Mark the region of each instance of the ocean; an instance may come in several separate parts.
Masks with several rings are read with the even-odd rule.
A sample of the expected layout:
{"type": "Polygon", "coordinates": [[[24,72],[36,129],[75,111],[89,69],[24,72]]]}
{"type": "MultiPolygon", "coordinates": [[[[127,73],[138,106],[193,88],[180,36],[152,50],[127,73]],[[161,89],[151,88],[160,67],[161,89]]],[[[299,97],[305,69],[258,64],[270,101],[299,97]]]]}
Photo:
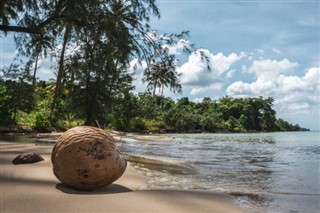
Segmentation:
{"type": "Polygon", "coordinates": [[[320,132],[279,132],[273,133],[231,134],[168,134],[151,137],[147,140],[132,135],[121,139],[117,144],[120,150],[130,160],[140,173],[147,175],[150,179],[143,190],[160,189],[203,190],[222,191],[235,197],[236,204],[244,208],[258,212],[318,212],[320,208],[320,132]]]}

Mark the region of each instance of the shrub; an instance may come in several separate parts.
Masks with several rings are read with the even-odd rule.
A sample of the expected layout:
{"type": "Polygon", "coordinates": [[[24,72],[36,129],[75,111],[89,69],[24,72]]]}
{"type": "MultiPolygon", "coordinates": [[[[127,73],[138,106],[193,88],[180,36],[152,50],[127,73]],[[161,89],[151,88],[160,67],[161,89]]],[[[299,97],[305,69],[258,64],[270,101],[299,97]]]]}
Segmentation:
{"type": "Polygon", "coordinates": [[[146,127],[147,131],[154,132],[160,132],[166,129],[166,124],[162,121],[151,120],[146,122],[146,127]]]}
{"type": "Polygon", "coordinates": [[[143,132],[147,129],[146,125],[146,121],[144,119],[137,117],[136,117],[130,120],[130,130],[132,131],[143,132]]]}
{"type": "Polygon", "coordinates": [[[201,128],[201,124],[200,117],[196,114],[188,113],[184,113],[186,114],[181,114],[177,121],[176,126],[176,130],[179,132],[192,132],[199,131],[201,128]]]}
{"type": "Polygon", "coordinates": [[[58,120],[57,125],[60,127],[67,129],[69,129],[73,127],[79,126],[84,124],[84,120],[77,118],[75,114],[71,113],[67,113],[64,115],[64,119],[62,119],[58,120]]]}
{"type": "Polygon", "coordinates": [[[6,86],[1,82],[0,83],[0,117],[1,125],[15,124],[16,122],[12,115],[14,110],[13,109],[12,97],[6,86]]]}
{"type": "Polygon", "coordinates": [[[32,124],[32,128],[36,129],[38,131],[42,131],[40,132],[47,131],[51,128],[51,126],[48,116],[41,112],[35,112],[34,117],[33,123],[32,124]]]}

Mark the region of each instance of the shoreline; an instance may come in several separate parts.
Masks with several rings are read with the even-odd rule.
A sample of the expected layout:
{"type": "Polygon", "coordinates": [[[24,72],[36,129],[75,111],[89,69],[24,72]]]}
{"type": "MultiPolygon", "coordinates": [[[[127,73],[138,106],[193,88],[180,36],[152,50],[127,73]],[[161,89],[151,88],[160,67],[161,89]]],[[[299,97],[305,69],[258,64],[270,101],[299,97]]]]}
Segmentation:
{"type": "Polygon", "coordinates": [[[1,182],[0,191],[1,212],[104,212],[205,212],[250,212],[234,204],[234,198],[227,194],[218,192],[191,190],[187,191],[179,190],[141,190],[142,187],[146,185],[148,178],[137,172],[133,166],[129,163],[123,176],[110,185],[93,191],[79,191],[66,187],[57,180],[52,171],[52,166],[50,158],[53,145],[37,143],[9,142],[0,140],[0,184],[1,182]],[[36,152],[41,154],[45,161],[33,164],[13,165],[11,162],[14,157],[25,152],[36,152]]]}
{"type": "MultiPolygon", "coordinates": [[[[318,131],[316,130],[311,130],[306,128],[302,128],[299,130],[289,130],[259,131],[255,130],[249,131],[217,131],[209,132],[201,130],[189,131],[184,132],[174,131],[171,129],[161,129],[153,131],[135,132],[124,132],[116,130],[108,129],[103,129],[106,131],[111,134],[122,135],[124,136],[128,134],[145,135],[151,135],[174,134],[204,134],[208,133],[217,134],[248,133],[246,134],[255,133],[259,133],[282,132],[303,132],[318,131]]],[[[37,131],[37,130],[25,125],[19,124],[15,124],[17,125],[1,126],[0,124],[0,135],[24,134],[45,135],[57,134],[61,134],[66,131],[67,131],[67,129],[59,128],[48,128],[47,131],[37,131]]]]}

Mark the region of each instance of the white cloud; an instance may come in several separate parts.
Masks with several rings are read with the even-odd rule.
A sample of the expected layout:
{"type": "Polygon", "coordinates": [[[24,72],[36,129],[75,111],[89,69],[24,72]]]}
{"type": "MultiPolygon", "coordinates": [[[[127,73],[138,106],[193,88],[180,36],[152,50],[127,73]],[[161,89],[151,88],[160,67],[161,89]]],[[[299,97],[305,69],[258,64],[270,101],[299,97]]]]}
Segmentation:
{"type": "Polygon", "coordinates": [[[201,51],[208,57],[209,64],[208,65],[212,68],[209,71],[206,63],[204,58],[202,60],[200,53],[192,53],[189,57],[188,61],[178,68],[178,72],[182,74],[181,83],[186,85],[197,86],[206,86],[210,85],[215,82],[220,77],[229,70],[231,66],[242,58],[246,56],[246,54],[242,52],[240,54],[232,53],[226,56],[222,53],[213,54],[207,50],[202,49],[201,51]]]}
{"type": "MultiPolygon", "coordinates": [[[[223,78],[232,78],[236,70],[234,69],[229,70],[233,64],[238,61],[242,58],[246,56],[246,54],[242,52],[240,54],[232,53],[226,56],[222,53],[218,53],[215,55],[211,53],[207,50],[202,50],[208,58],[211,69],[209,71],[205,61],[199,53],[194,52],[189,55],[188,61],[177,68],[177,72],[181,74],[181,83],[185,91],[189,91],[189,94],[193,96],[213,91],[221,90],[222,86],[224,85],[223,78]]],[[[128,69],[128,71],[133,74],[135,80],[134,83],[137,92],[145,91],[146,87],[146,84],[142,82],[143,75],[143,71],[147,66],[145,62],[139,64],[137,60],[132,60],[128,69]],[[135,65],[135,69],[133,68],[135,65]]],[[[186,41],[180,41],[184,44],[180,44],[171,47],[173,48],[169,50],[175,52],[181,50],[186,43],[189,43],[186,41]]]]}
{"type": "Polygon", "coordinates": [[[238,54],[234,53],[227,55],[220,53],[214,54],[205,49],[201,49],[201,50],[207,58],[208,64],[205,58],[201,58],[201,53],[197,52],[190,54],[188,59],[186,63],[179,67],[177,71],[181,74],[181,83],[183,87],[190,91],[190,95],[194,95],[193,96],[220,90],[223,87],[225,79],[232,78],[236,70],[234,69],[230,69],[236,62],[247,56],[244,52],[238,54]],[[210,71],[208,68],[209,65],[210,71]]]}
{"type": "Polygon", "coordinates": [[[259,54],[264,54],[264,50],[262,49],[255,49],[255,52],[259,54]]]}
{"type": "MultiPolygon", "coordinates": [[[[48,54],[48,57],[44,58],[40,58],[38,61],[38,67],[36,77],[42,80],[56,79],[56,76],[58,63],[62,49],[62,44],[60,44],[51,50],[47,50],[48,54]]],[[[65,52],[65,59],[66,59],[76,54],[77,51],[79,51],[79,46],[80,45],[75,42],[71,42],[73,43],[68,44],[65,52]]],[[[34,67],[35,63],[33,63],[34,67]]]]}
{"type": "Polygon", "coordinates": [[[246,65],[242,65],[241,70],[242,73],[246,73],[248,70],[248,69],[246,65]]]}
{"type": "Polygon", "coordinates": [[[304,102],[302,103],[292,103],[292,104],[288,106],[288,110],[291,111],[305,111],[305,110],[309,111],[310,109],[310,105],[308,103],[304,102]]]}
{"type": "Polygon", "coordinates": [[[280,76],[278,80],[279,87],[278,90],[281,95],[276,102],[282,107],[280,108],[284,110],[287,108],[298,108],[295,106],[299,106],[307,104],[311,107],[313,106],[319,108],[320,100],[320,71],[319,67],[311,67],[306,73],[303,77],[293,76],[280,76]]]}
{"type": "Polygon", "coordinates": [[[207,92],[221,90],[222,86],[223,86],[223,82],[216,82],[208,86],[202,87],[193,87],[190,93],[190,95],[195,95],[202,94],[207,92]]]}
{"type": "Polygon", "coordinates": [[[197,103],[201,103],[203,99],[204,98],[196,98],[192,100],[194,101],[193,102],[197,103]]]}
{"type": "Polygon", "coordinates": [[[259,78],[255,82],[251,83],[245,83],[241,81],[236,82],[232,84],[226,89],[226,93],[231,96],[236,97],[242,97],[261,96],[272,96],[276,92],[277,86],[274,81],[266,81],[259,78]]]}
{"type": "Polygon", "coordinates": [[[205,64],[200,57],[201,56],[195,53],[192,53],[189,57],[188,61],[178,68],[178,72],[182,74],[181,78],[181,82],[182,84],[191,85],[197,85],[201,84],[203,79],[207,77],[204,77],[210,74],[205,64]]]}
{"type": "Polygon", "coordinates": [[[225,56],[221,53],[219,53],[216,55],[214,55],[210,53],[211,59],[209,58],[211,60],[211,64],[210,64],[213,70],[214,70],[218,73],[219,77],[221,75],[228,70],[229,70],[232,64],[238,61],[242,58],[246,56],[246,54],[242,52],[238,56],[236,53],[232,53],[227,56],[225,56]]]}
{"type": "Polygon", "coordinates": [[[294,62],[290,62],[288,59],[284,59],[280,61],[267,59],[268,60],[258,60],[253,62],[252,66],[248,68],[248,73],[253,73],[259,78],[266,81],[268,80],[272,80],[276,79],[279,75],[280,73],[284,73],[292,70],[298,66],[298,63],[294,62]]]}
{"type": "Polygon", "coordinates": [[[271,96],[275,98],[275,105],[278,110],[279,108],[279,113],[290,113],[294,114],[303,113],[313,113],[319,117],[320,93],[320,72],[319,67],[313,67],[307,70],[304,76],[300,77],[291,75],[287,76],[279,73],[285,72],[298,66],[296,63],[289,62],[288,60],[276,61],[269,60],[264,62],[255,62],[249,69],[251,72],[256,74],[256,80],[251,83],[247,83],[240,81],[234,83],[228,86],[226,93],[231,96],[236,97],[271,96]],[[273,73],[277,73],[270,75],[267,67],[274,69],[273,73]]]}
{"type": "Polygon", "coordinates": [[[48,58],[46,58],[38,61],[38,67],[36,76],[40,79],[43,80],[48,80],[52,78],[55,79],[56,77],[55,72],[57,71],[56,68],[52,67],[53,65],[52,60],[48,58]]]}
{"type": "Polygon", "coordinates": [[[147,65],[148,64],[144,61],[139,62],[138,59],[135,59],[130,62],[130,63],[127,71],[131,74],[132,74],[134,81],[133,83],[135,87],[135,92],[137,93],[146,91],[147,84],[142,81],[143,77],[144,70],[146,69],[147,65]]]}
{"type": "Polygon", "coordinates": [[[146,69],[147,65],[146,61],[140,61],[137,59],[132,59],[134,60],[130,61],[129,66],[127,70],[130,74],[137,75],[143,75],[144,70],[146,69]]]}
{"type": "Polygon", "coordinates": [[[183,39],[179,40],[176,44],[172,45],[164,45],[164,48],[168,48],[169,52],[169,54],[174,54],[178,55],[181,54],[182,50],[185,48],[190,47],[191,44],[190,41],[183,39]]]}
{"type": "Polygon", "coordinates": [[[284,77],[286,76],[280,76],[279,79],[279,87],[283,93],[294,92],[308,92],[307,96],[309,96],[313,94],[315,94],[319,95],[320,89],[320,79],[319,68],[314,67],[310,69],[309,69],[305,75],[305,76],[301,77],[301,78],[297,76],[290,76],[284,77]]]}
{"type": "Polygon", "coordinates": [[[236,69],[233,69],[229,71],[225,74],[225,77],[229,79],[233,77],[236,71],[236,69]]]}
{"type": "Polygon", "coordinates": [[[282,54],[281,50],[280,50],[276,48],[272,48],[272,51],[278,54],[282,54]]]}
{"type": "Polygon", "coordinates": [[[295,62],[290,62],[287,58],[280,61],[272,60],[268,59],[266,60],[260,60],[254,61],[252,65],[248,68],[244,65],[242,69],[244,73],[253,73],[256,77],[256,81],[251,83],[245,83],[241,81],[236,82],[230,85],[229,86],[226,91],[228,95],[235,96],[247,97],[252,96],[268,96],[272,95],[277,91],[278,87],[278,80],[286,76],[281,77],[279,73],[284,73],[294,69],[299,64],[295,62]]]}

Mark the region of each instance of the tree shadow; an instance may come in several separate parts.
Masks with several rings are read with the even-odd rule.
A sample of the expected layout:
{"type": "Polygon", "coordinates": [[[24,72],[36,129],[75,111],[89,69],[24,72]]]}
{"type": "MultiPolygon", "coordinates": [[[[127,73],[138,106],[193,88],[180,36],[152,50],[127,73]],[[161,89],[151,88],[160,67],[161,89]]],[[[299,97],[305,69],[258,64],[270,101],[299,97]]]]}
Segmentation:
{"type": "MultiPolygon", "coordinates": [[[[1,174],[0,175],[0,182],[3,183],[9,183],[15,185],[25,185],[42,186],[48,186],[53,185],[57,183],[57,181],[51,180],[31,179],[33,178],[29,179],[28,177],[21,177],[9,176],[1,174]]],[[[0,190],[1,192],[1,187],[0,190]]]]}
{"type": "Polygon", "coordinates": [[[98,188],[92,191],[78,190],[66,185],[62,183],[58,183],[57,185],[56,183],[56,189],[57,189],[67,194],[86,195],[93,195],[110,194],[114,194],[131,192],[132,190],[128,188],[121,185],[115,184],[111,184],[107,186],[98,188]]]}

